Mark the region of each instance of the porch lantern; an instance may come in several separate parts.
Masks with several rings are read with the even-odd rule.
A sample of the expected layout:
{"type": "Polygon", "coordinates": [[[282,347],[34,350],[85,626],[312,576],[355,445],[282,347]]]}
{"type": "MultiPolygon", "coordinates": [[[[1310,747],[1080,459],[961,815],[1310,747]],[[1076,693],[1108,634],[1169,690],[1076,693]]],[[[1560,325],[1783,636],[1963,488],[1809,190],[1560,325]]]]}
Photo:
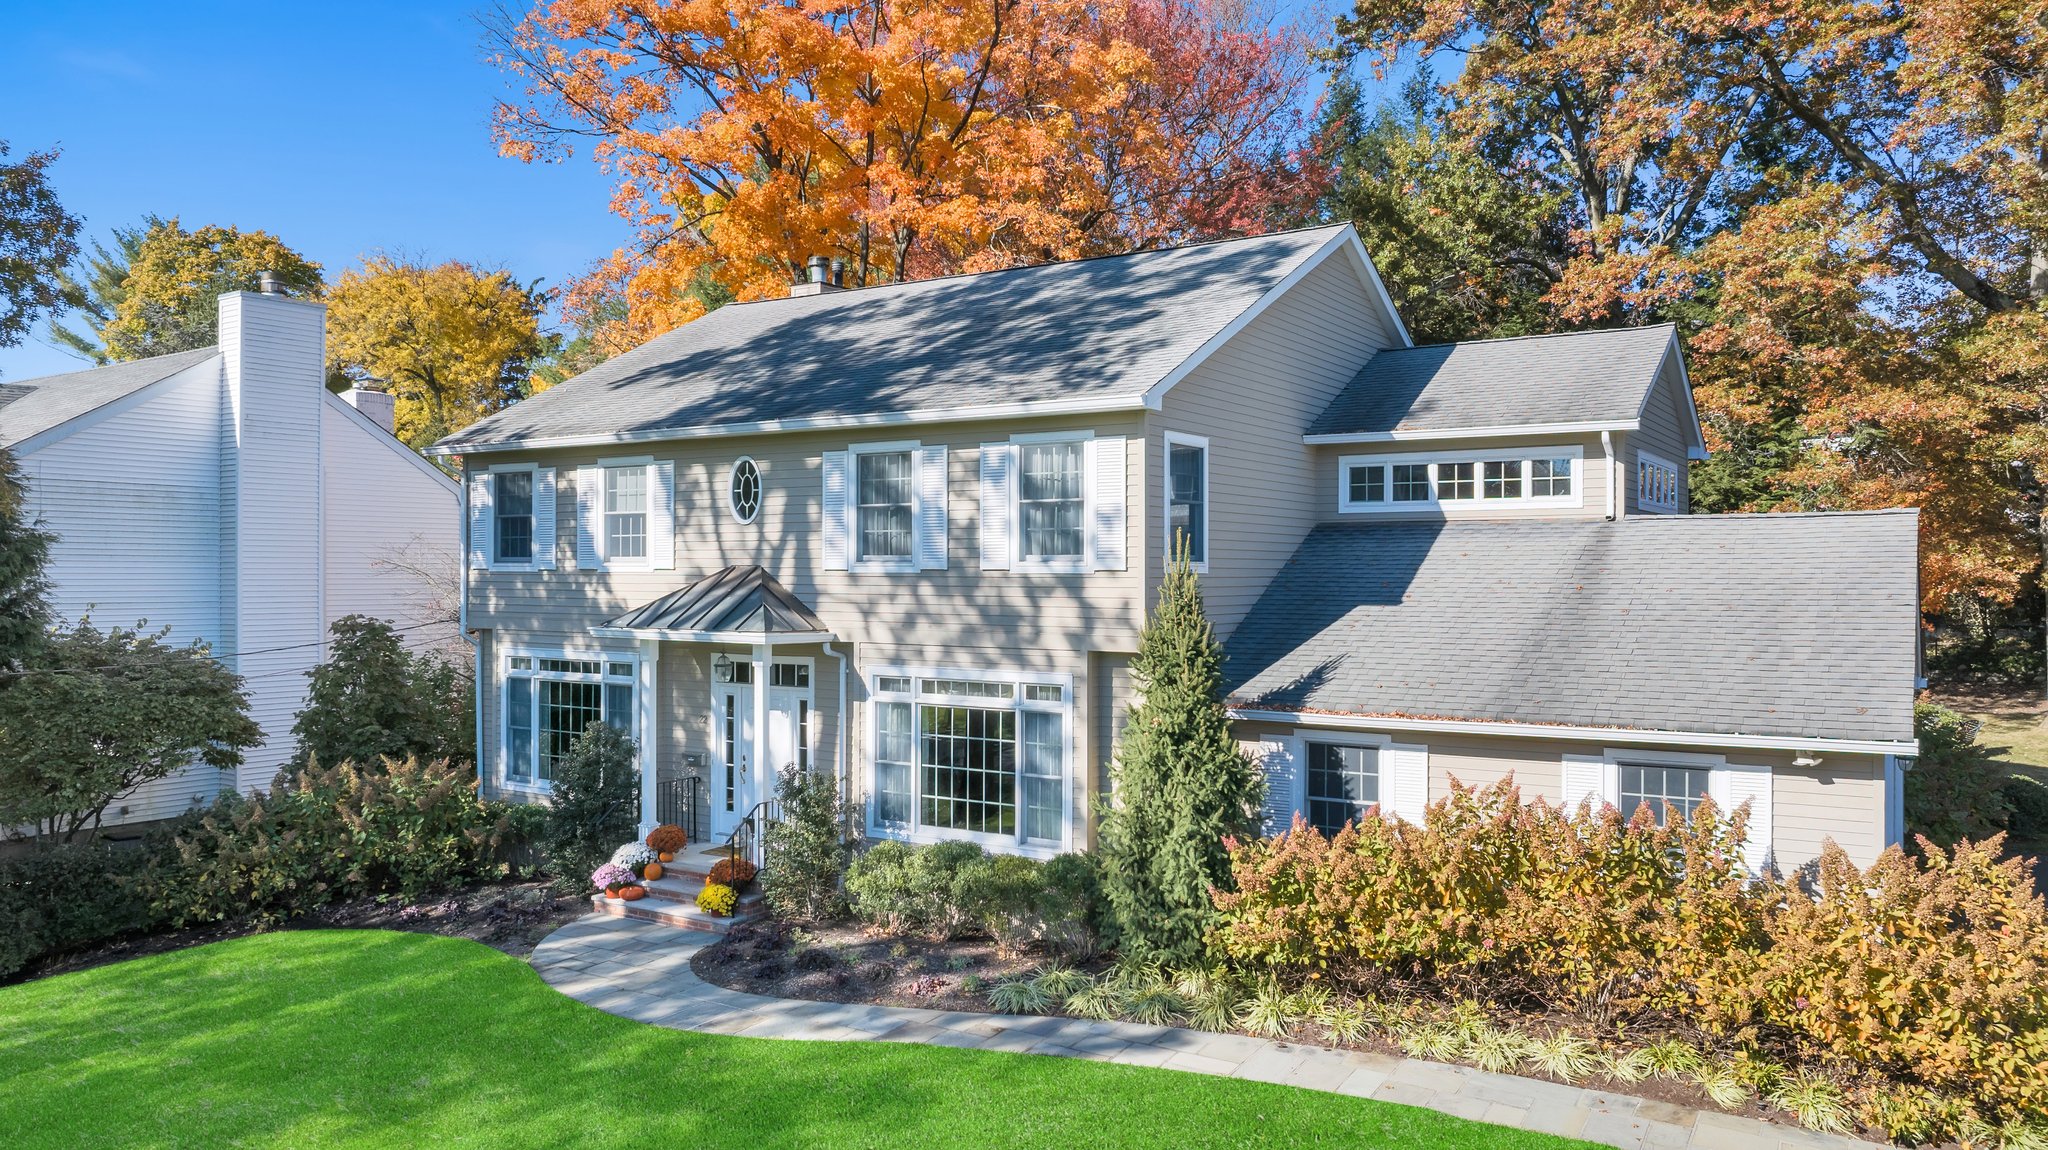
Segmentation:
{"type": "Polygon", "coordinates": [[[713,663],[713,671],[716,681],[722,683],[731,683],[733,679],[733,662],[726,654],[718,654],[713,663]]]}

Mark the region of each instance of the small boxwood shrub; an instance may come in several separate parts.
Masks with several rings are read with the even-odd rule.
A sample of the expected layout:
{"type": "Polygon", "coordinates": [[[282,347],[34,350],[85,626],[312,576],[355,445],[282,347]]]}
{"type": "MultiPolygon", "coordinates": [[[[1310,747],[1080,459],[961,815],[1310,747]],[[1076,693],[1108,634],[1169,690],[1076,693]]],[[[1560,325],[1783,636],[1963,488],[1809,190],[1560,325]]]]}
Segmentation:
{"type": "Polygon", "coordinates": [[[1013,948],[1036,943],[1067,954],[1090,954],[1099,947],[1099,872],[1092,856],[1064,855],[1045,863],[1013,855],[991,855],[973,843],[946,842],[920,847],[885,840],[877,843],[851,863],[845,885],[855,916],[882,929],[946,938],[984,935],[1013,948]]]}
{"type": "Polygon", "coordinates": [[[0,858],[0,979],[14,974],[40,958],[83,948],[152,926],[147,901],[131,874],[150,859],[149,849],[92,841],[73,844],[43,844],[24,852],[0,858]]]}

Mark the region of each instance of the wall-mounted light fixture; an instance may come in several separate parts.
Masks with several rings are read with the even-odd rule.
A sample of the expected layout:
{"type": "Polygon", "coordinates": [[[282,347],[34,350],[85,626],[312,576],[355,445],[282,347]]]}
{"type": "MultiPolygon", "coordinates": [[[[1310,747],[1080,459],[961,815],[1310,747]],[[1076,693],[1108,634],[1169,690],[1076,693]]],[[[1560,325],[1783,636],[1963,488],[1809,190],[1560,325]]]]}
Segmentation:
{"type": "Polygon", "coordinates": [[[725,654],[719,654],[713,662],[713,670],[716,681],[722,683],[731,683],[733,679],[734,665],[731,659],[725,654]]]}

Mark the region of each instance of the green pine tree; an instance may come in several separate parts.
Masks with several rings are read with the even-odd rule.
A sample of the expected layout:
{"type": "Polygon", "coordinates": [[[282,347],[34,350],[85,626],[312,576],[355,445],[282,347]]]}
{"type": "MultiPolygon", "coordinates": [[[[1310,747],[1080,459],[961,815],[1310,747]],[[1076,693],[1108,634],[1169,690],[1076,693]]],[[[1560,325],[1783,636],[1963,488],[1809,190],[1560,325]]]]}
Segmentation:
{"type": "Polygon", "coordinates": [[[1213,912],[1209,891],[1229,882],[1226,836],[1253,834],[1263,793],[1263,779],[1232,735],[1222,699],[1222,650],[1206,617],[1196,574],[1183,554],[1168,570],[1132,670],[1139,701],[1131,706],[1112,770],[1113,794],[1103,813],[1100,836],[1108,926],[1117,946],[1127,958],[1180,964],[1198,960],[1213,912]]]}
{"type": "MultiPolygon", "coordinates": [[[[24,488],[11,454],[0,448],[0,671],[20,666],[43,639],[50,617],[47,597],[49,586],[45,571],[52,536],[28,518],[24,488]]],[[[8,681],[0,677],[0,687],[8,681]]]]}

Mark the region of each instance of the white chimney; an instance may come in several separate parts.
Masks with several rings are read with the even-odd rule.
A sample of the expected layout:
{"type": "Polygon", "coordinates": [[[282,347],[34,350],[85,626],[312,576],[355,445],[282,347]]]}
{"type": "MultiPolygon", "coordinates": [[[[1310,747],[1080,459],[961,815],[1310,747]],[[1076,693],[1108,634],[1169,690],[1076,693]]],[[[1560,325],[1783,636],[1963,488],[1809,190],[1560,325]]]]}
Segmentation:
{"type": "Polygon", "coordinates": [[[384,391],[359,387],[352,387],[339,394],[341,398],[388,432],[395,434],[395,397],[384,391]]]}
{"type": "Polygon", "coordinates": [[[268,293],[234,292],[219,297],[219,346],[223,362],[222,475],[220,512],[222,612],[218,650],[244,679],[253,718],[265,733],[265,743],[246,752],[234,783],[242,790],[267,787],[294,747],[290,730],[307,688],[303,672],[320,663],[324,652],[322,489],[322,418],[325,399],[324,305],[268,293]]]}

